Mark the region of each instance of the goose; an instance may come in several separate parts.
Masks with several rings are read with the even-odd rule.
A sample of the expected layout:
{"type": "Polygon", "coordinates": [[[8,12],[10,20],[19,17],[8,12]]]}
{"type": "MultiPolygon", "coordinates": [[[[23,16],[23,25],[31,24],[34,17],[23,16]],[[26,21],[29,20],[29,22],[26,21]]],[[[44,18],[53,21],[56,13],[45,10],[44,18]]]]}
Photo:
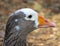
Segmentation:
{"type": "Polygon", "coordinates": [[[30,8],[23,8],[18,10],[17,10],[14,12],[10,14],[12,15],[10,15],[6,25],[5,34],[3,44],[3,46],[27,46],[26,43],[26,38],[29,33],[36,29],[41,28],[54,27],[56,25],[54,23],[49,21],[40,15],[34,10],[30,8]]]}

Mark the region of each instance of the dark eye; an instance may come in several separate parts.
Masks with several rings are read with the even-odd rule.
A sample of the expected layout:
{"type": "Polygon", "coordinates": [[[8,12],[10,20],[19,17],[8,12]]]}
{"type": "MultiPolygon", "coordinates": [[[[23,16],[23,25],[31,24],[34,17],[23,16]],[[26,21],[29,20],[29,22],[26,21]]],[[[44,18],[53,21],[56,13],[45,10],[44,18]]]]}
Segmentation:
{"type": "Polygon", "coordinates": [[[29,15],[28,18],[32,18],[32,15],[29,15]]]}

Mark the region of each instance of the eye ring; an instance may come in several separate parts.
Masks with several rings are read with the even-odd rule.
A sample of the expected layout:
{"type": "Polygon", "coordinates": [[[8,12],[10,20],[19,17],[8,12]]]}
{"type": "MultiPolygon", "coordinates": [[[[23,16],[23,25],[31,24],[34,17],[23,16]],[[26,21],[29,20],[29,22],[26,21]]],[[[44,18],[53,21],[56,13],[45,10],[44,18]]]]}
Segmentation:
{"type": "Polygon", "coordinates": [[[29,15],[28,18],[32,18],[32,15],[29,15]]]}

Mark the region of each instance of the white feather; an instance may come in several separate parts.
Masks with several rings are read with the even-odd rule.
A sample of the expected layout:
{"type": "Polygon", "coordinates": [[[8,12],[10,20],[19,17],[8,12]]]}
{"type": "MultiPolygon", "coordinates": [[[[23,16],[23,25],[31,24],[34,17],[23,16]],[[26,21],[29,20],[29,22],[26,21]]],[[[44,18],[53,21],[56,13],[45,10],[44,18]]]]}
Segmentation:
{"type": "Polygon", "coordinates": [[[17,20],[19,19],[15,19],[15,22],[19,21],[17,20]]]}
{"type": "Polygon", "coordinates": [[[19,26],[15,26],[15,29],[19,31],[20,27],[19,26]]]}

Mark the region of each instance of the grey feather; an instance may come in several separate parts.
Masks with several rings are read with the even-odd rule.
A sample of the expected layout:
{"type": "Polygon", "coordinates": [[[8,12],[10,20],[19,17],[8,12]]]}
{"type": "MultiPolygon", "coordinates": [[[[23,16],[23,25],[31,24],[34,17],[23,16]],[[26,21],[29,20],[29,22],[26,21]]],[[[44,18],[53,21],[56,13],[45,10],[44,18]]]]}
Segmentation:
{"type": "Polygon", "coordinates": [[[20,12],[15,14],[14,12],[12,16],[10,16],[7,22],[6,27],[4,40],[3,46],[26,46],[26,38],[27,34],[34,30],[35,29],[36,29],[34,26],[35,22],[34,24],[34,21],[26,20],[24,19],[25,15],[23,12],[20,12]],[[17,19],[19,21],[14,21],[17,19]]]}

